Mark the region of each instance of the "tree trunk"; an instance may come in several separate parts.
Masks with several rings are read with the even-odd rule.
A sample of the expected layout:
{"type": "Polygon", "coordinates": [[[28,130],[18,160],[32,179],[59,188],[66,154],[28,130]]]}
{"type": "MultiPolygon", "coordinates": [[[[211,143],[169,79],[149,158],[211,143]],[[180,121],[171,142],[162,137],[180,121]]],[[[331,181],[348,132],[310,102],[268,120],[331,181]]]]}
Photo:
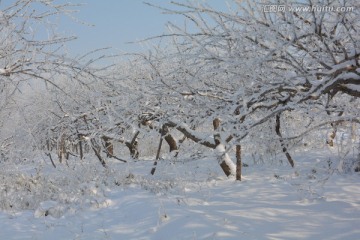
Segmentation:
{"type": "Polygon", "coordinates": [[[159,160],[160,156],[161,149],[164,135],[164,132],[161,128],[160,132],[161,130],[161,134],[159,143],[157,151],[156,158],[154,162],[153,167],[151,171],[151,175],[155,175],[154,174],[156,170],[157,162],[159,160]]]}
{"type": "Polygon", "coordinates": [[[335,124],[331,124],[332,128],[332,130],[330,134],[328,135],[328,139],[326,141],[327,144],[331,147],[335,146],[334,145],[334,140],[336,136],[337,130],[337,125],[335,124]]]}
{"type": "Polygon", "coordinates": [[[56,166],[53,160],[50,152],[46,153],[46,154],[49,158],[54,168],[56,168],[56,166]]]}
{"type": "Polygon", "coordinates": [[[352,123],[351,132],[351,138],[353,142],[355,142],[357,138],[357,128],[355,123],[352,123]]]}
{"type": "MultiPolygon", "coordinates": [[[[219,131],[220,127],[220,124],[221,122],[219,118],[215,118],[213,121],[214,132],[215,131],[219,131]]],[[[220,140],[221,137],[219,132],[218,132],[214,134],[214,140],[217,147],[221,142],[221,138],[220,140]]]]}
{"type": "Polygon", "coordinates": [[[110,157],[114,155],[114,149],[112,141],[111,143],[111,138],[110,138],[106,136],[102,136],[102,140],[104,141],[105,145],[105,150],[107,154],[107,157],[110,157]]]}
{"type": "MultiPolygon", "coordinates": [[[[327,136],[326,143],[331,147],[335,146],[334,145],[334,140],[336,136],[337,131],[338,123],[331,123],[332,130],[330,134],[327,136]]],[[[328,94],[328,100],[327,98],[326,108],[329,108],[330,101],[331,101],[334,95],[328,94]]],[[[337,114],[339,117],[343,115],[343,113],[345,112],[341,111],[337,114]]],[[[329,110],[327,110],[327,115],[331,116],[331,113],[333,113],[329,110]]]]}
{"type": "Polygon", "coordinates": [[[163,125],[162,129],[163,133],[165,136],[164,138],[165,140],[169,146],[169,150],[170,152],[175,151],[179,150],[178,149],[177,143],[175,139],[169,132],[169,130],[167,126],[165,125],[163,125]]]}
{"type": "Polygon", "coordinates": [[[52,151],[51,150],[50,145],[50,141],[48,138],[46,141],[46,147],[48,152],[52,151]]]}
{"type": "Polygon", "coordinates": [[[134,159],[138,159],[139,155],[138,147],[138,143],[137,138],[140,132],[141,131],[137,131],[133,137],[131,141],[132,142],[125,142],[125,144],[128,148],[130,152],[131,157],[134,159]]]}
{"type": "Polygon", "coordinates": [[[82,161],[83,157],[83,149],[81,136],[82,135],[78,134],[78,140],[79,148],[80,158],[82,161]]]}
{"type": "Polygon", "coordinates": [[[242,167],[241,150],[241,145],[236,145],[236,161],[237,159],[236,164],[236,180],[242,181],[241,180],[241,175],[242,167]]]}
{"type": "Polygon", "coordinates": [[[219,158],[220,166],[227,177],[233,174],[232,169],[230,165],[231,164],[231,160],[229,156],[225,151],[225,148],[222,149],[221,145],[220,147],[221,141],[221,137],[220,132],[219,134],[221,120],[219,118],[215,118],[213,121],[213,125],[215,133],[214,135],[214,139],[216,146],[216,147],[220,154],[219,158]]]}
{"type": "Polygon", "coordinates": [[[289,153],[283,140],[282,137],[280,130],[280,114],[277,114],[276,117],[276,124],[275,128],[276,134],[281,138],[279,139],[282,149],[282,150],[291,166],[292,167],[294,167],[294,161],[289,153]]]}
{"type": "Polygon", "coordinates": [[[59,162],[62,163],[63,159],[68,159],[68,156],[66,148],[66,135],[64,134],[63,133],[60,137],[60,142],[59,140],[57,148],[58,154],[59,162]]]}
{"type": "Polygon", "coordinates": [[[177,151],[175,155],[174,156],[176,159],[178,156],[181,145],[186,139],[187,138],[184,134],[183,138],[178,141],[179,143],[177,147],[177,151]]]}
{"type": "Polygon", "coordinates": [[[103,167],[106,167],[106,163],[104,159],[102,157],[100,153],[100,149],[101,149],[93,138],[92,140],[91,138],[90,143],[91,141],[91,146],[95,154],[99,160],[103,167]]]}
{"type": "Polygon", "coordinates": [[[220,164],[221,167],[226,176],[229,177],[231,174],[231,169],[227,163],[226,163],[224,159],[220,164]]]}

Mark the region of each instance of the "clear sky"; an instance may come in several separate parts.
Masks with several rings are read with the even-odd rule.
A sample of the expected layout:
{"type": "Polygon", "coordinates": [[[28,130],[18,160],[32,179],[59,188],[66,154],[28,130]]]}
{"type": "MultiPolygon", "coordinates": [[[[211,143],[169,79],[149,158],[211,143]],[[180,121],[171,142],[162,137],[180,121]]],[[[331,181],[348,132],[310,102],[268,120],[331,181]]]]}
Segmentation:
{"type": "MultiPolygon", "coordinates": [[[[59,30],[64,31],[69,34],[73,34],[78,36],[77,40],[69,45],[70,50],[77,54],[86,52],[97,48],[108,47],[113,47],[116,51],[120,50],[126,52],[142,51],[142,47],[137,44],[129,44],[127,43],[158,35],[166,32],[166,23],[169,21],[179,24],[183,24],[184,19],[179,16],[163,14],[161,10],[144,4],[144,0],[76,0],[73,1],[69,0],[66,2],[80,2],[86,4],[78,9],[80,11],[75,14],[76,18],[87,23],[95,25],[93,27],[82,25],[73,21],[65,20],[61,22],[59,30]]],[[[209,4],[215,8],[221,10],[226,9],[226,0],[208,0],[209,4]]],[[[155,5],[175,7],[170,4],[170,0],[148,0],[145,1],[155,5]]],[[[182,0],[176,2],[186,3],[188,1],[182,0]]]]}

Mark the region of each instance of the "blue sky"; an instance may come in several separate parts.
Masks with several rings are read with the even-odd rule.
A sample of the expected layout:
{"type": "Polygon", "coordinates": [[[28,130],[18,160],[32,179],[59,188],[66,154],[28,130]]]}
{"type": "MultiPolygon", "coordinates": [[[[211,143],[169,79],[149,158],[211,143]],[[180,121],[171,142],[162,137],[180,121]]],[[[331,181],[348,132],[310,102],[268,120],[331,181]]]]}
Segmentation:
{"type": "MultiPolygon", "coordinates": [[[[172,15],[162,14],[160,10],[144,4],[144,0],[83,0],[79,1],[71,1],[85,3],[83,7],[78,8],[79,12],[75,14],[76,18],[87,23],[95,25],[92,27],[77,23],[68,19],[62,21],[60,25],[59,30],[68,34],[73,34],[79,36],[76,41],[69,44],[69,48],[72,52],[77,54],[86,52],[97,48],[108,47],[113,47],[117,51],[119,50],[127,52],[142,51],[142,47],[137,44],[128,44],[127,42],[137,41],[149,37],[159,35],[166,32],[166,23],[169,21],[179,24],[183,23],[184,19],[178,16],[172,15]]],[[[209,0],[209,4],[217,9],[226,9],[226,0],[209,0]]],[[[174,9],[174,6],[169,4],[170,0],[148,0],[149,3],[161,6],[170,6],[174,9]]],[[[186,3],[188,1],[180,0],[178,2],[186,3]]]]}

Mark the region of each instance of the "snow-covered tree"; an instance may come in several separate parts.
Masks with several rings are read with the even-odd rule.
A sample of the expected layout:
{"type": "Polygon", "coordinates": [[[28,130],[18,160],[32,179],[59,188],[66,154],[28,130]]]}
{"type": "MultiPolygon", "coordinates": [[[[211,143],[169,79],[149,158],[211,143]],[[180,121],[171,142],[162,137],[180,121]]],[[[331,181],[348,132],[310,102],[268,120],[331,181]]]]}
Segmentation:
{"type": "MultiPolygon", "coordinates": [[[[1,89],[0,96],[1,100],[0,113],[1,124],[5,127],[1,127],[0,138],[1,146],[9,146],[9,139],[15,138],[17,133],[25,134],[28,130],[19,128],[25,126],[21,123],[27,124],[32,131],[40,130],[48,126],[40,126],[48,116],[54,117],[57,113],[59,118],[67,114],[58,109],[70,102],[76,103],[78,112],[87,105],[77,96],[71,95],[69,89],[79,86],[79,89],[89,89],[89,83],[102,81],[104,77],[101,73],[107,66],[98,62],[108,55],[99,55],[97,50],[77,57],[67,51],[66,43],[75,39],[75,36],[69,36],[60,32],[57,24],[64,18],[70,18],[80,5],[68,3],[60,4],[51,0],[17,0],[15,1],[0,1],[0,81],[1,89]],[[50,108],[35,112],[36,105],[31,107],[26,101],[19,101],[31,95],[34,88],[49,98],[43,99],[43,103],[50,108]],[[30,118],[31,122],[25,120],[25,116],[30,118]],[[47,95],[46,91],[56,93],[47,95]],[[36,121],[35,115],[39,117],[40,121],[36,121]],[[45,115],[39,116],[40,111],[45,115]],[[26,110],[32,112],[27,114],[26,110]]],[[[34,142],[42,142],[39,138],[34,142]]],[[[30,136],[36,137],[31,131],[30,136]]],[[[39,131],[43,134],[49,134],[44,132],[39,131]]],[[[31,102],[35,104],[40,102],[31,102]]]]}
{"type": "Polygon", "coordinates": [[[220,151],[220,163],[227,163],[222,167],[226,174],[233,173],[234,167],[226,155],[233,145],[247,143],[256,144],[264,140],[262,131],[267,130],[267,143],[277,142],[277,147],[284,152],[291,166],[295,164],[288,149],[291,139],[297,139],[307,133],[316,131],[321,127],[340,124],[346,122],[359,122],[360,70],[359,52],[360,46],[360,21],[359,2],[353,0],[326,1],[311,0],[307,1],[269,1],[265,3],[257,1],[234,1],[229,4],[230,9],[226,12],[219,11],[199,2],[173,3],[184,10],[161,9],[167,13],[183,15],[188,21],[184,28],[169,23],[170,34],[159,37],[172,40],[172,46],[162,51],[158,49],[144,59],[152,69],[150,91],[159,96],[160,109],[163,109],[162,120],[167,126],[175,128],[195,142],[220,151]],[[211,127],[211,123],[218,120],[222,123],[211,127]],[[270,5],[278,11],[266,11],[270,5]],[[195,125],[195,132],[190,125],[195,125]]]}

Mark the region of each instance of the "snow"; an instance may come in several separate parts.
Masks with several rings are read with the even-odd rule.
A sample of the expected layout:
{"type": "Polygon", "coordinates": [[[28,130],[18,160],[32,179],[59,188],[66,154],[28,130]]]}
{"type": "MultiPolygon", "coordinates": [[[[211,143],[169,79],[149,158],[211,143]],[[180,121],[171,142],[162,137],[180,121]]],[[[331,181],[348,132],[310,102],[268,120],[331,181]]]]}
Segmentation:
{"type": "Polygon", "coordinates": [[[72,181],[69,186],[64,186],[62,196],[68,200],[54,199],[41,201],[36,209],[0,212],[0,239],[358,239],[360,232],[359,226],[360,218],[360,190],[358,173],[340,174],[334,169],[327,168],[324,160],[333,153],[316,153],[308,152],[294,157],[298,160],[296,169],[292,169],[287,166],[252,164],[248,161],[249,167],[243,167],[243,181],[237,182],[232,178],[225,178],[216,162],[204,159],[178,164],[162,161],[158,163],[157,175],[153,176],[145,174],[151,169],[152,161],[140,161],[130,166],[124,172],[124,164],[114,164],[110,166],[117,169],[112,173],[124,175],[112,175],[107,172],[107,177],[95,183],[91,181],[77,185],[72,181]],[[66,188],[82,188],[85,193],[85,200],[78,199],[74,201],[71,197],[76,198],[75,194],[66,196],[66,188]],[[110,184],[113,179],[122,180],[121,184],[115,185],[110,184]],[[189,168],[198,169],[196,173],[189,173],[189,168]]]}
{"type": "Polygon", "coordinates": [[[360,92],[360,85],[350,84],[346,84],[345,86],[350,89],[355,91],[360,92]]]}
{"type": "Polygon", "coordinates": [[[4,76],[10,76],[11,70],[11,69],[4,68],[0,68],[0,77],[1,75],[4,76]]]}

